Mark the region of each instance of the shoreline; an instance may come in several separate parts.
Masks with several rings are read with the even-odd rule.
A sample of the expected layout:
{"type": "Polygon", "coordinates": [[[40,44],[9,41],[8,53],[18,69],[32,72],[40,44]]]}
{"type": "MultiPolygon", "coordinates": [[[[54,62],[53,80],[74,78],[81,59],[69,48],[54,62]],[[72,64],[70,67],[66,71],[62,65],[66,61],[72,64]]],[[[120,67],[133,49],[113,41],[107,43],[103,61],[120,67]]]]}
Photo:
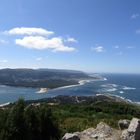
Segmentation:
{"type": "MultiPolygon", "coordinates": [[[[82,98],[86,98],[85,99],[90,97],[95,98],[100,96],[110,98],[108,99],[116,100],[116,102],[122,102],[135,105],[140,106],[140,102],[134,102],[129,99],[127,99],[123,97],[116,95],[108,94],[110,93],[104,94],[100,93],[92,96],[76,96],[64,95],[60,95],[47,98],[38,99],[34,100],[25,100],[25,102],[36,103],[41,103],[42,101],[45,102],[45,101],[48,102],[46,101],[51,100],[61,97],[65,97],[69,98],[73,97],[78,98],[78,97],[82,98]]],[[[13,104],[18,101],[14,101],[16,102],[8,102],[0,104],[0,108],[3,108],[9,106],[11,104],[13,104]]],[[[65,98],[64,99],[65,101],[65,98]]]]}
{"type": "Polygon", "coordinates": [[[65,86],[59,87],[52,89],[50,90],[56,90],[59,89],[57,90],[62,89],[69,88],[78,86],[85,85],[87,83],[95,81],[106,81],[108,79],[103,77],[102,79],[90,79],[80,80],[79,79],[78,84],[65,86]]]}
{"type": "Polygon", "coordinates": [[[51,89],[47,88],[40,88],[40,90],[35,93],[39,93],[38,94],[46,93],[51,89]]]}
{"type": "MultiPolygon", "coordinates": [[[[36,93],[41,94],[45,94],[49,92],[50,91],[52,91],[64,89],[73,87],[85,85],[86,83],[99,81],[105,81],[108,79],[105,77],[101,77],[98,79],[89,79],[79,80],[78,83],[79,84],[73,85],[64,86],[52,89],[44,88],[40,88],[40,90],[38,91],[36,91],[36,93]]],[[[100,95],[110,97],[115,97],[116,99],[119,98],[124,101],[130,103],[138,105],[140,105],[140,101],[133,101],[124,97],[117,95],[113,95],[109,93],[99,93],[101,94],[96,94],[92,96],[98,96],[100,95]]],[[[4,106],[6,106],[10,104],[11,103],[15,103],[13,102],[7,102],[5,103],[0,103],[0,108],[4,106]]],[[[56,95],[57,96],[47,97],[49,98],[53,98],[58,96],[56,95]]],[[[0,85],[3,86],[8,86],[6,85],[0,85]]],[[[40,98],[42,99],[46,99],[44,98],[40,98]]],[[[40,99],[36,99],[36,100],[40,100],[40,99]]],[[[28,101],[28,100],[29,99],[25,100],[28,101]]],[[[70,96],[72,95],[67,95],[70,96]]]]}
{"type": "Polygon", "coordinates": [[[105,94],[96,94],[96,96],[101,96],[99,95],[110,97],[115,97],[117,100],[118,98],[129,103],[136,103],[131,101],[131,100],[125,98],[118,95],[114,95],[107,93],[105,94]]]}
{"type": "Polygon", "coordinates": [[[118,95],[114,95],[109,93],[104,94],[100,93],[101,94],[97,94],[94,96],[101,96],[99,95],[110,97],[115,97],[117,100],[118,98],[128,103],[135,104],[136,105],[140,105],[140,102],[136,102],[126,98],[118,95]]]}
{"type": "Polygon", "coordinates": [[[11,102],[5,102],[7,103],[0,104],[0,108],[2,108],[11,104],[11,102]]]}

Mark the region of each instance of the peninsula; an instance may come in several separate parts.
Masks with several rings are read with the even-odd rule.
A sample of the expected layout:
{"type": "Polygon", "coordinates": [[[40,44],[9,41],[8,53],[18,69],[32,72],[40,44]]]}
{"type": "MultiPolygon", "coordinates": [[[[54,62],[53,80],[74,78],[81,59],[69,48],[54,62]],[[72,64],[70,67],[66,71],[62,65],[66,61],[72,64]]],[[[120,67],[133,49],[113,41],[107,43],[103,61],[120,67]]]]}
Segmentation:
{"type": "Polygon", "coordinates": [[[79,84],[79,81],[84,80],[91,80],[99,78],[100,77],[96,77],[90,76],[84,72],[72,70],[48,69],[1,69],[0,72],[0,84],[3,85],[14,86],[19,87],[17,86],[23,87],[27,87],[42,88],[46,88],[51,89],[66,86],[79,84]]]}

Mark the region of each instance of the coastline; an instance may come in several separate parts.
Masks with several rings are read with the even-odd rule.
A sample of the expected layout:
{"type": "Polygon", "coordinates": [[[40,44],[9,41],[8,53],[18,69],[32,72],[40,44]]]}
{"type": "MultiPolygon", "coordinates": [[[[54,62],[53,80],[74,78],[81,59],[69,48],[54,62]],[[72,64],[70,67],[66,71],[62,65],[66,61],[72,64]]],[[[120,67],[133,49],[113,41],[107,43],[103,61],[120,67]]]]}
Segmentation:
{"type": "Polygon", "coordinates": [[[54,104],[52,103],[67,104],[67,103],[70,104],[68,103],[73,104],[78,104],[82,102],[91,101],[92,101],[92,100],[96,102],[97,100],[101,102],[104,101],[111,102],[109,101],[113,102],[111,101],[118,103],[122,103],[129,104],[137,106],[140,106],[140,104],[136,104],[135,102],[131,102],[118,96],[113,96],[109,94],[95,94],[97,95],[89,96],[77,96],[63,95],[53,96],[55,97],[44,98],[36,100],[26,100],[25,102],[28,104],[32,104],[32,103],[36,104],[41,103],[46,103],[50,104],[50,103],[54,104]]]}
{"type": "Polygon", "coordinates": [[[49,90],[49,88],[40,88],[40,90],[35,93],[43,94],[41,93],[47,93],[49,90]]]}
{"type": "Polygon", "coordinates": [[[63,89],[68,88],[79,86],[80,86],[93,81],[107,81],[107,78],[105,77],[99,76],[101,77],[97,77],[97,79],[91,75],[88,75],[94,78],[88,79],[80,80],[79,79],[78,84],[65,86],[59,87],[52,89],[51,90],[63,89]]]}
{"type": "MultiPolygon", "coordinates": [[[[76,103],[80,103],[79,99],[77,98],[81,98],[82,100],[80,101],[86,101],[88,99],[93,99],[98,98],[96,99],[100,98],[103,99],[101,98],[106,98],[119,103],[119,102],[123,102],[127,104],[131,104],[133,105],[140,106],[140,102],[134,102],[130,100],[117,95],[113,95],[108,93],[106,94],[98,93],[100,94],[98,94],[91,96],[76,96],[64,95],[60,95],[47,98],[38,99],[34,100],[25,100],[26,103],[33,103],[37,104],[35,103],[47,102],[51,101],[51,102],[61,99],[62,102],[62,99],[65,103],[65,99],[69,102],[73,103],[70,101],[75,98],[76,102],[76,103]]],[[[9,102],[0,104],[0,108],[4,108],[7,107],[11,104],[11,105],[15,103],[16,102],[18,102],[16,101],[14,102],[9,102]]]]}
{"type": "Polygon", "coordinates": [[[119,98],[120,99],[123,101],[128,102],[126,103],[130,103],[136,105],[140,105],[140,102],[135,102],[131,100],[118,95],[114,95],[109,93],[104,94],[100,93],[95,95],[96,96],[100,96],[100,95],[108,97],[113,97],[117,99],[119,98]]]}
{"type": "MultiPolygon", "coordinates": [[[[96,81],[106,81],[106,80],[109,80],[106,77],[99,77],[98,79],[94,78],[94,79],[85,79],[83,80],[82,79],[78,81],[78,84],[75,85],[63,86],[62,87],[54,88],[54,89],[48,89],[48,88],[40,88],[40,89],[38,89],[36,88],[37,91],[35,93],[39,93],[39,94],[47,94],[48,92],[50,95],[51,93],[49,93],[49,91],[61,90],[61,89],[72,88],[72,87],[81,86],[87,83],[94,81],[96,82],[96,81]]],[[[137,104],[137,105],[140,105],[140,102],[139,101],[132,101],[132,100],[128,99],[126,97],[123,97],[119,95],[111,94],[109,92],[106,92],[106,93],[101,93],[101,92],[99,92],[100,94],[93,95],[94,96],[102,95],[102,96],[110,96],[110,97],[120,98],[120,99],[133,104],[137,104]]],[[[7,102],[7,103],[2,103],[0,104],[0,108],[1,106],[4,106],[10,103],[14,103],[10,101],[10,102],[7,102]]],[[[125,89],[127,88],[127,89],[134,89],[134,87],[132,88],[132,87],[126,87],[126,86],[122,86],[125,87],[125,89]]],[[[57,97],[57,95],[54,96],[52,96],[52,99],[53,97],[57,97]]],[[[50,96],[49,97],[46,97],[44,99],[46,99],[46,98],[50,98],[50,96]]],[[[2,86],[5,86],[5,85],[2,85],[2,86]]],[[[85,96],[88,96],[88,95],[85,95],[85,96]]],[[[89,96],[92,96],[92,95],[89,95],[89,96]]],[[[26,99],[26,101],[29,99],[26,99]]],[[[42,100],[43,98],[41,98],[42,100]]],[[[68,95],[71,96],[71,95],[68,95]]],[[[38,99],[35,99],[38,100],[38,99]]],[[[116,86],[116,85],[115,85],[116,86]]],[[[59,95],[58,95],[59,96],[59,95]]],[[[62,95],[63,96],[63,95],[62,95]]],[[[16,102],[16,101],[15,102],[16,102]]]]}
{"type": "Polygon", "coordinates": [[[113,97],[117,99],[120,99],[129,103],[136,103],[134,102],[133,102],[130,100],[123,97],[117,95],[113,95],[108,93],[104,94],[96,94],[96,96],[102,96],[113,97]]]}
{"type": "MultiPolygon", "coordinates": [[[[91,79],[87,79],[83,80],[79,80],[78,83],[79,84],[65,86],[59,87],[52,89],[50,90],[56,90],[68,88],[79,86],[80,86],[93,81],[98,81],[99,79],[95,79],[89,80],[91,79]]],[[[101,80],[102,79],[100,79],[100,80],[101,80]]]]}
{"type": "Polygon", "coordinates": [[[7,102],[7,103],[0,104],[0,108],[2,108],[11,104],[11,102],[7,102]]]}

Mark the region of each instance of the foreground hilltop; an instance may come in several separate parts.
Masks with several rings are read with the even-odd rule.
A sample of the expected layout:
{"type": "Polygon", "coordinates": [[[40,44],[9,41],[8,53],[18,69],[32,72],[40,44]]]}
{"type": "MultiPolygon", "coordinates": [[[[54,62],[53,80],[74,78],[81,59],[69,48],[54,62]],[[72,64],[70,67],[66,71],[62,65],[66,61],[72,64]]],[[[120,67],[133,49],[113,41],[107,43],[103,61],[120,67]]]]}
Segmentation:
{"type": "Polygon", "coordinates": [[[79,80],[89,79],[93,79],[98,77],[91,77],[85,73],[80,71],[70,70],[66,70],[48,69],[1,69],[0,72],[0,84],[12,86],[16,86],[31,87],[38,87],[43,88],[41,87],[48,88],[55,88],[63,86],[73,85],[78,84],[79,80]]]}
{"type": "MultiPolygon", "coordinates": [[[[117,97],[111,96],[98,95],[98,96],[83,97],[73,96],[59,96],[51,98],[39,100],[31,101],[24,101],[20,99],[19,101],[4,107],[0,108],[0,139],[4,140],[15,139],[22,140],[23,138],[29,140],[33,139],[42,140],[60,140],[63,136],[63,140],[94,140],[96,139],[101,140],[105,139],[106,140],[116,140],[113,138],[127,137],[123,140],[130,140],[127,139],[129,135],[133,134],[135,128],[139,127],[139,119],[133,119],[132,123],[130,123],[130,128],[128,127],[129,123],[132,118],[140,118],[140,106],[131,103],[121,99],[117,97]],[[126,130],[122,133],[123,126],[126,130]],[[127,121],[118,121],[126,119],[127,121]],[[118,122],[120,123],[118,127],[118,122]]],[[[132,140],[136,139],[131,139],[132,140]]]]}
{"type": "Polygon", "coordinates": [[[119,97],[107,95],[98,94],[97,96],[59,96],[51,98],[34,101],[28,101],[27,104],[31,105],[31,102],[33,106],[41,106],[41,104],[47,104],[51,107],[53,111],[52,112],[57,115],[61,129],[65,133],[63,137],[62,136],[62,140],[140,140],[140,119],[138,119],[140,115],[140,106],[128,101],[123,99],[119,97]],[[138,118],[133,118],[133,117],[137,117],[138,118]]]}
{"type": "Polygon", "coordinates": [[[50,104],[65,105],[69,105],[67,104],[73,105],[78,104],[76,105],[85,104],[101,103],[103,102],[112,103],[116,103],[127,104],[125,105],[130,104],[134,104],[130,102],[121,98],[116,96],[112,96],[108,94],[104,95],[105,94],[98,94],[95,96],[72,96],[60,95],[55,97],[47,98],[40,99],[36,100],[28,100],[27,99],[26,104],[32,104],[30,103],[37,104],[46,103],[50,104]]]}
{"type": "Polygon", "coordinates": [[[89,128],[81,132],[70,133],[66,133],[63,137],[62,140],[140,140],[140,119],[136,118],[134,118],[130,121],[131,120],[119,120],[118,124],[119,128],[120,129],[115,129],[106,124],[106,123],[102,122],[98,123],[96,128],[89,128]]]}

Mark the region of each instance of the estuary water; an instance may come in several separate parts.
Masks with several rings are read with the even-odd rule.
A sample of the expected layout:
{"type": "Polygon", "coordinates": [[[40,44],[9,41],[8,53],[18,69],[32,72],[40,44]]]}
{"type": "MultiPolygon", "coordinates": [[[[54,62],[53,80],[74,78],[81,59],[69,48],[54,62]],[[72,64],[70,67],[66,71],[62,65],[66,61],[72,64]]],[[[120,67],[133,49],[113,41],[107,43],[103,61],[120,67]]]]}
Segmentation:
{"type": "Polygon", "coordinates": [[[109,94],[122,97],[122,98],[135,102],[140,103],[140,75],[138,74],[101,74],[100,76],[104,77],[103,78],[102,80],[90,81],[86,82],[85,84],[81,84],[76,86],[71,86],[50,90],[46,93],[36,93],[40,90],[37,88],[29,88],[17,87],[13,87],[2,85],[0,85],[0,104],[6,103],[9,102],[14,102],[18,100],[19,98],[23,98],[26,100],[32,100],[50,97],[53,97],[59,95],[69,95],[74,96],[72,95],[81,96],[90,96],[98,94],[109,94]]]}

